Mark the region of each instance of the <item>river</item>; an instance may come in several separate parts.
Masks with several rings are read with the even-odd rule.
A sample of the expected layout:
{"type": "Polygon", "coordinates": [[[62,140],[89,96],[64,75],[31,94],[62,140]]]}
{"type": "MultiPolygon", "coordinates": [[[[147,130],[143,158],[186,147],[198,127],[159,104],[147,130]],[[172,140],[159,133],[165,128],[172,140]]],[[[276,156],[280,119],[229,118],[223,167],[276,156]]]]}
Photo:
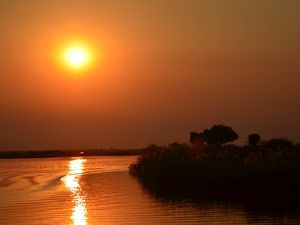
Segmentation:
{"type": "Polygon", "coordinates": [[[115,225],[182,224],[213,225],[226,224],[230,225],[239,224],[300,224],[300,210],[272,210],[266,209],[262,210],[250,209],[240,202],[196,202],[190,199],[184,199],[172,201],[158,198],[146,188],[135,178],[128,174],[128,166],[137,160],[136,156],[114,156],[110,157],[55,158],[37,159],[0,159],[0,224],[7,225],[51,225],[115,225]]]}

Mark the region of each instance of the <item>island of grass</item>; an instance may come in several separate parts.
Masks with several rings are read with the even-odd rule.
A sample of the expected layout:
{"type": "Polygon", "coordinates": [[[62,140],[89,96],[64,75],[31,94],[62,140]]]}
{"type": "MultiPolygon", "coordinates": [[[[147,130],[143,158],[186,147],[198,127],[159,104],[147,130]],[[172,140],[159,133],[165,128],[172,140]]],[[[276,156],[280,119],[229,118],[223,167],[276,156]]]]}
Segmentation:
{"type": "Polygon", "coordinates": [[[243,197],[258,198],[262,196],[267,196],[273,198],[283,197],[287,195],[299,197],[300,183],[300,147],[285,138],[272,139],[268,141],[261,141],[259,134],[253,134],[249,135],[248,142],[246,146],[224,145],[238,138],[238,135],[230,127],[222,125],[215,125],[211,129],[207,129],[200,133],[192,132],[190,138],[191,144],[180,144],[176,143],[163,147],[152,145],[145,149],[138,159],[138,161],[130,166],[130,174],[138,178],[144,186],[154,192],[164,195],[181,195],[189,197],[199,196],[204,197],[243,197]]]}

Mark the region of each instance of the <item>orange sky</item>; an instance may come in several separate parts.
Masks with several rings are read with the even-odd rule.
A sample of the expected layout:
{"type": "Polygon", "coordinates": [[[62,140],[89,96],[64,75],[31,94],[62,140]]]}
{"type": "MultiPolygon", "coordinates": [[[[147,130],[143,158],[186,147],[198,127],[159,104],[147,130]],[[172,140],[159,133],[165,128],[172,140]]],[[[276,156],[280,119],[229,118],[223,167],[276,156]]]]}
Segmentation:
{"type": "Polygon", "coordinates": [[[225,2],[221,0],[193,1],[109,1],[105,2],[93,0],[77,1],[33,1],[4,0],[0,2],[1,53],[0,92],[0,149],[43,149],[111,147],[140,147],[150,143],[165,144],[176,141],[188,141],[189,131],[199,131],[216,123],[230,124],[241,136],[240,143],[244,143],[248,133],[258,132],[265,138],[286,136],[295,141],[300,142],[300,108],[299,103],[300,91],[299,87],[300,79],[300,26],[299,1],[260,0],[248,1],[230,0],[225,2]],[[71,71],[59,67],[55,58],[63,46],[75,39],[81,40],[91,46],[97,54],[93,67],[80,76],[72,76],[71,71]]]}

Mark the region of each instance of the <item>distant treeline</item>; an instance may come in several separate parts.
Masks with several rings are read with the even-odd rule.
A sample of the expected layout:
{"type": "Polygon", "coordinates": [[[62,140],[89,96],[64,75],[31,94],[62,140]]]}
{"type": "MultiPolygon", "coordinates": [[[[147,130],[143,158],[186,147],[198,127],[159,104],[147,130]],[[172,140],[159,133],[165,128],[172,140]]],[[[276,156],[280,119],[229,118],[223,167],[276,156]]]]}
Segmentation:
{"type": "Polygon", "coordinates": [[[233,145],[228,143],[238,138],[237,134],[232,128],[222,125],[215,125],[210,129],[206,129],[201,133],[191,132],[190,137],[190,144],[182,144],[174,143],[167,146],[161,146],[151,145],[143,151],[137,162],[130,166],[130,174],[137,177],[144,184],[146,188],[167,194],[175,193],[179,193],[187,195],[192,194],[207,196],[217,196],[221,195],[226,196],[238,195],[242,196],[259,195],[273,194],[277,196],[283,194],[296,194],[300,197],[300,146],[285,138],[275,138],[263,142],[258,134],[250,134],[246,145],[242,146],[233,145]]]}
{"type": "Polygon", "coordinates": [[[90,156],[126,156],[137,155],[141,154],[141,150],[137,149],[122,149],[124,150],[116,149],[95,149],[93,150],[58,150],[36,151],[0,151],[0,158],[4,159],[23,158],[38,158],[59,157],[71,157],[90,156]]]}

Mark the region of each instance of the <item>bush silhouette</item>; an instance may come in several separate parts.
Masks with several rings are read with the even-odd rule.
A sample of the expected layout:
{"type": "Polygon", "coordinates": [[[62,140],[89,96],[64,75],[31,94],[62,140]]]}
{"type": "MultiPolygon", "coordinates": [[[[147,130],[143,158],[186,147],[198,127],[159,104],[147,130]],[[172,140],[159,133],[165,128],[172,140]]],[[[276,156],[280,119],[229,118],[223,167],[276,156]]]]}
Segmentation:
{"type": "Polygon", "coordinates": [[[261,140],[261,139],[260,135],[256,133],[251,133],[253,134],[248,135],[248,140],[247,142],[249,146],[257,146],[261,140]]]}
{"type": "Polygon", "coordinates": [[[286,138],[274,138],[272,139],[267,142],[266,141],[265,147],[269,148],[275,151],[286,150],[288,150],[293,149],[294,145],[293,147],[293,142],[286,138]]]}

